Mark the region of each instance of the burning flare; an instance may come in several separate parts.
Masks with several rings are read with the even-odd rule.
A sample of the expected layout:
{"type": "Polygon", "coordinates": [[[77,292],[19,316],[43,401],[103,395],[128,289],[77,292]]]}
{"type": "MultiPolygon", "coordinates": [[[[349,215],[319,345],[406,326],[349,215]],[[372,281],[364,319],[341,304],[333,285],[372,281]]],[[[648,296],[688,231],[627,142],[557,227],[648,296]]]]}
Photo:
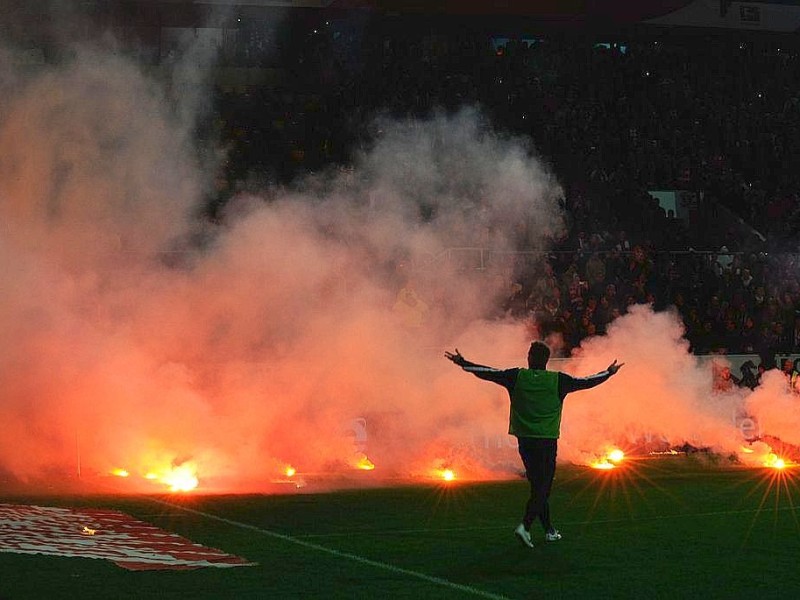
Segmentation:
{"type": "Polygon", "coordinates": [[[444,481],[449,482],[455,480],[456,476],[452,469],[447,468],[440,471],[439,475],[444,481]]]}
{"type": "Polygon", "coordinates": [[[170,491],[175,492],[187,492],[193,490],[198,486],[199,482],[193,466],[189,464],[184,464],[172,468],[163,475],[160,479],[161,482],[169,486],[170,491]]]}
{"type": "Polygon", "coordinates": [[[196,488],[199,484],[199,480],[196,473],[196,466],[191,462],[184,462],[177,465],[173,464],[164,468],[148,471],[144,476],[145,479],[163,484],[167,486],[171,492],[187,492],[196,488]]]}
{"type": "Polygon", "coordinates": [[[614,448],[609,451],[607,455],[609,461],[615,463],[619,463],[624,459],[625,455],[623,451],[617,448],[614,448]]]}
{"type": "Polygon", "coordinates": [[[625,457],[624,452],[618,448],[610,448],[604,455],[589,463],[589,467],[600,470],[609,470],[613,469],[621,463],[625,457]]]}
{"type": "Polygon", "coordinates": [[[361,454],[357,460],[355,464],[355,468],[362,470],[375,470],[375,465],[365,454],[361,454]]]}
{"type": "Polygon", "coordinates": [[[783,469],[792,464],[783,459],[774,453],[769,453],[765,459],[763,465],[770,468],[779,469],[783,469]]]}

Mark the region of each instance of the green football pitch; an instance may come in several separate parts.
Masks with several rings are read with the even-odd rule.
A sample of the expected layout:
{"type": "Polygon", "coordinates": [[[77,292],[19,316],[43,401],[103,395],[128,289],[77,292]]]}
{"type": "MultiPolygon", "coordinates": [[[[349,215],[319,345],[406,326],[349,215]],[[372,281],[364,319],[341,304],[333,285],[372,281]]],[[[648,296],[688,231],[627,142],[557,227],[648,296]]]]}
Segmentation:
{"type": "Polygon", "coordinates": [[[610,472],[574,466],[560,466],[551,500],[554,521],[564,535],[562,541],[546,543],[539,529],[534,530],[535,549],[522,547],[512,534],[529,491],[524,480],[484,483],[450,483],[354,489],[333,492],[235,496],[3,495],[0,501],[53,506],[113,508],[203,544],[255,561],[257,566],[185,571],[126,571],[105,560],[0,553],[0,597],[4,600],[162,598],[214,599],[267,598],[282,599],[601,598],[800,598],[800,469],[745,469],[708,456],[684,455],[667,458],[630,460],[610,472]]]}

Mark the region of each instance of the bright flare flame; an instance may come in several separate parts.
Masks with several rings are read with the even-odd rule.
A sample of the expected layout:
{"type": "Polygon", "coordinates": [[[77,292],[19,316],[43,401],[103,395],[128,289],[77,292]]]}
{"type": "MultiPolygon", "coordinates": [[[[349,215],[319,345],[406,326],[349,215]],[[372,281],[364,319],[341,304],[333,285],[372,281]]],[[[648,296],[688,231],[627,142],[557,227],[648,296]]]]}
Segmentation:
{"type": "Polygon", "coordinates": [[[188,492],[198,487],[199,481],[196,475],[196,469],[194,465],[190,463],[184,463],[177,466],[173,466],[158,472],[152,471],[147,472],[144,476],[145,479],[158,482],[167,485],[172,492],[188,492]]]}
{"type": "Polygon", "coordinates": [[[765,466],[776,469],[783,469],[788,466],[786,461],[782,458],[773,453],[769,453],[764,462],[765,466]]]}
{"type": "Polygon", "coordinates": [[[287,465],[285,469],[285,475],[290,478],[294,476],[296,473],[296,469],[290,465],[287,465]]]}
{"type": "Polygon", "coordinates": [[[125,477],[129,477],[129,473],[126,469],[116,468],[111,471],[112,475],[125,478],[125,477]]]}
{"type": "Polygon", "coordinates": [[[609,451],[607,455],[608,460],[614,463],[619,463],[624,459],[625,455],[623,451],[617,448],[616,448],[609,451]]]}
{"type": "Polygon", "coordinates": [[[374,470],[375,466],[366,455],[361,455],[361,456],[356,463],[356,468],[363,470],[374,470]]]}
{"type": "Polygon", "coordinates": [[[606,452],[606,454],[590,463],[589,466],[595,469],[604,470],[610,470],[615,468],[618,464],[622,462],[625,457],[624,452],[618,448],[612,448],[606,452]]]}
{"type": "Polygon", "coordinates": [[[441,473],[441,477],[446,481],[453,481],[455,478],[455,473],[450,469],[444,469],[441,473]]]}
{"type": "Polygon", "coordinates": [[[199,482],[192,466],[184,464],[173,468],[159,479],[170,487],[170,491],[177,492],[185,492],[193,490],[197,487],[199,482]]]}

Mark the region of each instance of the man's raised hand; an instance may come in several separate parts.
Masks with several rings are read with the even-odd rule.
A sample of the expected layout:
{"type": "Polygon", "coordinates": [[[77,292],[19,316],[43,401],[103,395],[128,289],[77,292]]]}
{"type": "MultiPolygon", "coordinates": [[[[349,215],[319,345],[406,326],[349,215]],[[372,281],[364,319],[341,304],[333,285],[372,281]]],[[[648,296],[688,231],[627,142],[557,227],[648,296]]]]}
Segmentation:
{"type": "Polygon", "coordinates": [[[454,363],[459,366],[463,366],[466,362],[464,358],[460,353],[456,347],[454,354],[445,350],[445,357],[454,363]]]}
{"type": "Polygon", "coordinates": [[[607,369],[610,373],[612,375],[616,374],[617,372],[625,363],[623,363],[617,364],[616,358],[613,362],[607,369]]]}

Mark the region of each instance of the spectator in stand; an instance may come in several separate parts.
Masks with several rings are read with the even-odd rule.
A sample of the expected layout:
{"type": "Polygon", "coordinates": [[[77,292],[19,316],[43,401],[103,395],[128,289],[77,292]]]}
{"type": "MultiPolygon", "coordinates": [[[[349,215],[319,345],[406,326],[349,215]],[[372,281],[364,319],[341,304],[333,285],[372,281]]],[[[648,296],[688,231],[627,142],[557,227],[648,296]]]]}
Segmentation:
{"type": "Polygon", "coordinates": [[[781,321],[773,321],[771,331],[775,346],[780,352],[786,352],[790,351],[790,344],[789,337],[781,321]]]}
{"type": "Polygon", "coordinates": [[[791,385],[793,376],[795,371],[793,362],[791,358],[787,358],[783,360],[781,367],[781,371],[784,376],[789,384],[791,385]]]}
{"type": "Polygon", "coordinates": [[[793,360],[792,367],[792,371],[790,379],[790,385],[792,392],[796,394],[800,394],[800,358],[793,360]]]}
{"type": "Polygon", "coordinates": [[[732,319],[725,320],[724,330],[722,338],[722,344],[726,349],[730,353],[737,351],[740,347],[741,333],[736,324],[732,319]]]}
{"type": "Polygon", "coordinates": [[[733,391],[735,387],[740,386],[741,380],[733,375],[730,368],[727,364],[719,364],[715,361],[712,365],[713,373],[713,390],[717,393],[727,393],[733,391]]]}
{"type": "Polygon", "coordinates": [[[745,316],[739,339],[739,343],[737,347],[738,351],[749,354],[755,353],[757,346],[757,332],[754,321],[750,316],[745,316]]]}
{"type": "Polygon", "coordinates": [[[786,288],[779,296],[777,301],[780,321],[786,331],[793,331],[796,312],[797,309],[800,305],[791,291],[786,288]]]}
{"type": "Polygon", "coordinates": [[[745,387],[751,390],[755,389],[759,383],[759,377],[756,372],[756,365],[750,360],[746,360],[740,367],[741,377],[738,384],[741,387],[745,387]]]}
{"type": "Polygon", "coordinates": [[[800,352],[800,315],[795,316],[794,323],[792,331],[792,352],[800,352]]]}
{"type": "Polygon", "coordinates": [[[617,240],[614,248],[621,253],[631,252],[632,247],[625,230],[620,230],[617,235],[617,240]]]}
{"type": "Polygon", "coordinates": [[[517,281],[512,281],[506,285],[505,293],[502,302],[503,314],[514,317],[521,317],[525,312],[525,297],[523,291],[523,284],[517,281]]]}
{"type": "Polygon", "coordinates": [[[759,385],[763,379],[764,373],[770,369],[774,367],[767,364],[761,363],[757,367],[756,380],[757,378],[757,385],[759,385]]]}
{"type": "Polygon", "coordinates": [[[594,312],[594,317],[593,321],[596,327],[598,334],[603,335],[606,333],[608,326],[612,319],[612,313],[608,298],[606,295],[602,295],[594,312]]]}
{"type": "Polygon", "coordinates": [[[570,304],[575,311],[580,307],[582,310],[585,300],[585,295],[588,289],[588,285],[586,281],[581,280],[579,275],[574,269],[568,270],[569,278],[567,285],[567,291],[570,304]]]}
{"type": "Polygon", "coordinates": [[[604,297],[612,311],[620,308],[619,300],[617,294],[617,286],[613,283],[609,283],[606,287],[604,297]]]}
{"type": "Polygon", "coordinates": [[[740,282],[743,289],[747,291],[751,285],[753,283],[754,279],[749,268],[743,268],[741,274],[740,282]]]}
{"type": "Polygon", "coordinates": [[[586,280],[590,292],[597,295],[601,295],[605,286],[606,276],[606,268],[600,252],[593,252],[587,260],[585,268],[586,280]]]}

